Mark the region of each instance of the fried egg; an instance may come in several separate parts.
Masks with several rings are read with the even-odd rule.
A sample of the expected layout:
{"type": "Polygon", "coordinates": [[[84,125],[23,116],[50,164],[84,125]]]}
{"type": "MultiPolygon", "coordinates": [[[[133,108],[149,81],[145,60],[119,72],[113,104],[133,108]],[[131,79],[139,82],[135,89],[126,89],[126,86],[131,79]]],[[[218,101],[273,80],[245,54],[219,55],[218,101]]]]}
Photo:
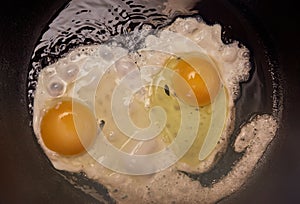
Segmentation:
{"type": "MultiPolygon", "coordinates": [[[[38,140],[46,154],[56,169],[74,172],[85,172],[88,177],[106,186],[111,196],[120,203],[130,203],[138,201],[142,203],[157,202],[161,203],[182,202],[196,203],[201,202],[212,203],[227,195],[243,183],[248,175],[228,175],[220,183],[224,182],[230,176],[241,181],[231,182],[222,190],[217,191],[219,183],[211,187],[205,187],[180,172],[197,173],[206,172],[215,165],[219,157],[226,149],[234,124],[234,102],[239,94],[239,83],[248,79],[250,70],[249,51],[238,43],[224,44],[221,39],[221,25],[210,26],[201,20],[194,18],[178,18],[174,23],[155,34],[148,35],[136,51],[130,51],[114,41],[104,44],[79,47],[71,51],[68,55],[42,70],[39,76],[34,102],[33,128],[38,140]]],[[[273,130],[277,125],[272,117],[264,116],[253,122],[267,125],[273,130]]],[[[267,145],[274,134],[274,130],[263,134],[267,145]]],[[[236,149],[243,152],[248,144],[239,144],[237,139],[236,149]]],[[[258,160],[252,160],[254,165],[258,160]]]]}

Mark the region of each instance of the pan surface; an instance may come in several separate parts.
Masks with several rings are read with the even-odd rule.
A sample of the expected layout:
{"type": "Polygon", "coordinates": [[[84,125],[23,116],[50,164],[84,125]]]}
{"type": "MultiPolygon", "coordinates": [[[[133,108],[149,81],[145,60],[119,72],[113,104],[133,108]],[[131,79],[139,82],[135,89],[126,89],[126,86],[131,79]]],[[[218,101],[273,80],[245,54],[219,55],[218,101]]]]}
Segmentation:
{"type": "MultiPolygon", "coordinates": [[[[1,180],[0,203],[39,203],[43,202],[50,203],[70,202],[77,203],[96,203],[97,201],[90,196],[75,188],[68,182],[52,167],[35,140],[32,129],[29,125],[31,118],[28,109],[27,86],[27,75],[30,64],[30,59],[37,42],[47,26],[68,1],[47,1],[40,2],[29,1],[20,3],[12,2],[2,8],[0,24],[1,30],[0,40],[1,44],[0,82],[1,103],[2,109],[0,114],[1,140],[1,180]]],[[[247,35],[247,31],[253,31],[248,35],[257,34],[269,53],[267,57],[271,59],[275,69],[284,77],[280,84],[283,88],[284,104],[282,123],[279,132],[279,136],[274,143],[280,143],[272,148],[272,156],[268,157],[257,171],[257,176],[242,191],[220,202],[229,203],[261,203],[266,202],[281,203],[285,201],[295,202],[300,200],[297,190],[300,170],[299,157],[300,153],[297,147],[300,141],[298,126],[299,122],[297,104],[299,100],[299,81],[297,77],[299,73],[299,52],[294,48],[299,42],[297,35],[299,31],[296,25],[296,12],[291,12],[287,15],[273,15],[288,12],[293,7],[288,5],[283,7],[273,2],[264,1],[260,2],[252,1],[232,1],[224,4],[230,7],[222,9],[220,1],[204,1],[196,6],[207,21],[212,23],[217,22],[226,22],[227,14],[223,11],[233,8],[239,8],[240,22],[252,23],[246,25],[241,29],[245,32],[239,35],[238,30],[232,30],[238,26],[227,27],[227,33],[233,33],[232,38],[240,40],[252,49],[259,49],[261,45],[259,41],[256,48],[254,42],[248,44],[245,39],[252,39],[257,37],[247,35]],[[210,12],[209,8],[215,6],[215,13],[210,12]]],[[[270,103],[262,103],[262,108],[270,109],[270,103]]],[[[265,92],[262,96],[270,94],[265,92]]],[[[268,70],[264,70],[268,74],[268,70]]]]}

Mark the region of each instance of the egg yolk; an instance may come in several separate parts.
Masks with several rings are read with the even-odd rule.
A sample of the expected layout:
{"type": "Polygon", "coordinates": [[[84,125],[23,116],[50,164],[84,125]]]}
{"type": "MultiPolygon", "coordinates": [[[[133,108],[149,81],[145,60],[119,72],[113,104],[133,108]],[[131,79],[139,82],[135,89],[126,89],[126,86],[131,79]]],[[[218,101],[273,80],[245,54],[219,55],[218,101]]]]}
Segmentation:
{"type": "Polygon", "coordinates": [[[167,67],[174,70],[177,74],[174,74],[172,81],[173,87],[176,94],[179,98],[188,104],[194,106],[204,106],[212,103],[214,99],[217,95],[219,91],[221,83],[218,73],[215,66],[210,61],[201,56],[193,55],[189,56],[188,54],[184,59],[180,58],[171,58],[167,61],[166,66],[167,67]]]}
{"type": "Polygon", "coordinates": [[[95,118],[93,114],[88,107],[78,102],[70,100],[64,100],[59,102],[53,107],[48,110],[44,115],[42,119],[40,128],[41,134],[42,139],[47,148],[60,154],[67,155],[73,155],[78,154],[84,152],[87,147],[94,141],[97,131],[97,127],[95,118]]]}

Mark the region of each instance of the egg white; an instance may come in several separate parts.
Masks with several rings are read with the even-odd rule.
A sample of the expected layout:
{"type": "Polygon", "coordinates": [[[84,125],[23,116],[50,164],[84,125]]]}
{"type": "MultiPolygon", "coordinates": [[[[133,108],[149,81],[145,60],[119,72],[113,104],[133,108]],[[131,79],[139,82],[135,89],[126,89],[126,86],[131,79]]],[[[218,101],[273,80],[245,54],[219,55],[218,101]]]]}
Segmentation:
{"type": "MultiPolygon", "coordinates": [[[[244,47],[240,47],[237,42],[226,45],[221,40],[221,25],[209,26],[199,19],[191,18],[178,18],[175,22],[157,34],[147,36],[144,44],[138,52],[130,53],[116,43],[79,47],[57,62],[43,69],[39,76],[37,88],[35,93],[33,127],[39,142],[50,160],[56,169],[77,172],[83,171],[90,178],[99,182],[107,187],[111,196],[118,201],[124,203],[131,203],[137,200],[146,203],[151,201],[163,203],[172,201],[193,203],[204,202],[214,202],[230,192],[229,186],[223,189],[223,193],[217,192],[208,187],[204,187],[197,181],[193,181],[185,175],[177,171],[180,170],[192,173],[203,173],[212,168],[217,161],[219,155],[226,150],[234,121],[234,101],[239,94],[239,83],[248,79],[250,70],[248,50],[244,47]],[[92,110],[96,107],[95,114],[100,122],[105,115],[105,127],[112,143],[124,137],[114,124],[113,117],[109,117],[110,113],[104,113],[111,109],[110,102],[114,89],[128,72],[137,68],[152,65],[153,69],[140,69],[142,80],[147,83],[160,72],[167,58],[174,54],[193,52],[198,51],[212,59],[216,63],[223,86],[215,103],[217,108],[225,104],[225,116],[221,132],[217,135],[213,150],[208,150],[196,166],[192,166],[180,161],[166,169],[151,175],[139,176],[133,176],[118,173],[107,168],[102,165],[88,153],[72,156],[66,156],[60,155],[48,149],[44,144],[40,136],[40,122],[45,111],[55,103],[59,97],[71,97],[84,103],[92,110]],[[55,88],[49,91],[49,87],[53,82],[57,82],[55,88]]],[[[152,141],[138,149],[140,154],[146,154],[156,152],[166,147],[161,138],[152,141]]],[[[212,116],[208,109],[204,107],[197,110],[208,117],[212,116]]],[[[176,102],[164,107],[171,114],[176,102]]],[[[136,147],[137,143],[134,144],[123,151],[131,152],[136,147]]],[[[136,111],[136,115],[132,119],[138,121],[141,117],[136,111]]],[[[144,122],[140,122],[141,126],[147,124],[147,116],[144,122]]],[[[141,101],[145,102],[147,98],[144,94],[141,101]]],[[[224,114],[219,109],[216,116],[224,114]]],[[[174,102],[177,97],[173,96],[174,102]]]]}

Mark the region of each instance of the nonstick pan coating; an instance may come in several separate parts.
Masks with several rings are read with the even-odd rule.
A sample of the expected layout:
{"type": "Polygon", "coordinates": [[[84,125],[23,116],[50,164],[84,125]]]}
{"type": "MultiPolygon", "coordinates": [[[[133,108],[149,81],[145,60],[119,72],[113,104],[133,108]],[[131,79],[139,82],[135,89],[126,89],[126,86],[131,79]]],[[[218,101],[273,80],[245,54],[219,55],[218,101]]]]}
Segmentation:
{"type": "MultiPolygon", "coordinates": [[[[53,0],[31,1],[10,1],[2,4],[0,10],[0,42],[1,46],[0,53],[0,91],[1,97],[0,102],[1,106],[0,117],[0,146],[1,176],[0,203],[98,203],[95,199],[75,188],[57,173],[55,169],[51,166],[37,143],[33,134],[32,129],[29,125],[31,117],[28,112],[27,89],[27,74],[31,56],[36,43],[47,24],[67,2],[63,0],[53,0]]],[[[252,20],[271,50],[272,56],[278,60],[278,71],[281,72],[284,103],[282,123],[276,140],[278,144],[273,149],[272,157],[266,159],[265,163],[257,172],[256,180],[250,181],[242,191],[221,202],[228,203],[295,203],[300,201],[298,193],[300,178],[300,139],[299,116],[300,112],[297,107],[300,101],[299,64],[299,30],[297,23],[298,13],[293,5],[287,1],[280,3],[269,1],[243,0],[245,1],[231,1],[232,4],[240,8],[246,17],[252,20]]]]}

